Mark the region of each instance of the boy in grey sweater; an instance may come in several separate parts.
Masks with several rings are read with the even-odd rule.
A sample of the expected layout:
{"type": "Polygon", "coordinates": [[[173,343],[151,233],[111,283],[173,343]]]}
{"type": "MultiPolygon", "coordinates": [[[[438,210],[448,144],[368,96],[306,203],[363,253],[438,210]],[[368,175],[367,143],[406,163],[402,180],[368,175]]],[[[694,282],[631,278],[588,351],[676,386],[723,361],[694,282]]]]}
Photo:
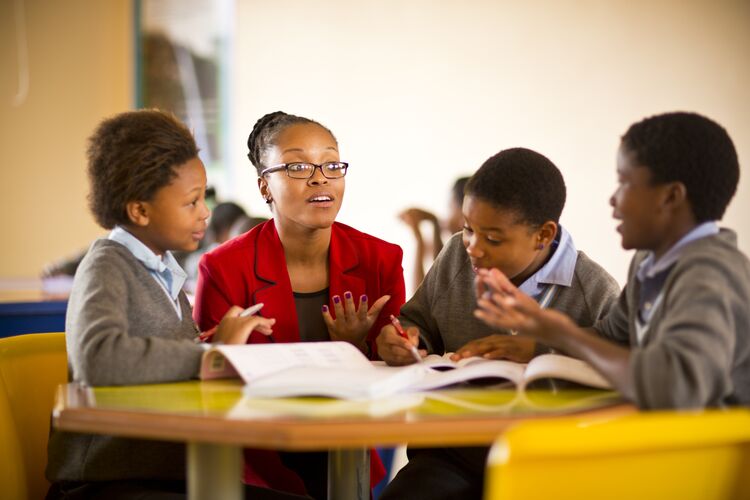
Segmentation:
{"type": "MultiPolygon", "coordinates": [[[[531,339],[511,335],[508,330],[488,325],[475,318],[476,299],[474,281],[478,269],[497,267],[544,307],[565,312],[581,325],[590,326],[603,317],[614,303],[619,292],[618,284],[604,269],[576,249],[571,236],[559,223],[566,196],[565,184],[557,167],[543,155],[524,148],[503,150],[486,161],[466,184],[462,210],[464,221],[463,231],[453,236],[436,260],[415,295],[403,306],[399,317],[414,345],[422,349],[423,354],[454,352],[454,359],[471,356],[508,359],[527,363],[532,357],[549,349],[531,339]]],[[[387,487],[381,498],[387,500],[400,498],[423,499],[481,498],[487,447],[459,448],[408,449],[409,462],[387,487]]],[[[414,363],[407,340],[397,335],[393,326],[386,326],[377,338],[379,355],[390,364],[414,363]]]]}
{"type": "Polygon", "coordinates": [[[496,269],[479,275],[479,283],[495,292],[479,301],[477,315],[488,324],[516,329],[521,333],[588,361],[606,377],[622,394],[643,409],[750,405],[750,261],[737,247],[736,233],[717,225],[736,190],[739,177],[739,165],[734,145],[724,128],[709,119],[693,113],[669,113],[648,118],[632,125],[622,138],[617,161],[619,186],[610,201],[624,248],[638,250],[631,263],[628,284],[611,312],[591,330],[581,329],[563,314],[542,310],[496,269]]]}
{"type": "MultiPolygon", "coordinates": [[[[196,342],[199,332],[192,318],[191,307],[182,288],[186,275],[172,256],[171,251],[194,251],[205,232],[209,211],[205,203],[206,174],[191,132],[171,115],[150,109],[120,114],[101,123],[91,138],[88,151],[88,172],[91,185],[90,207],[99,224],[112,231],[108,237],[94,242],[77,270],[67,310],[66,339],[71,380],[91,385],[125,385],[185,380],[197,377],[203,348],[196,342]]],[[[181,444],[54,431],[50,435],[46,475],[52,484],[47,498],[185,498],[185,447],[181,444]]],[[[268,335],[275,320],[256,316],[240,317],[241,308],[233,306],[215,330],[215,338],[225,343],[244,343],[253,329],[268,335]]],[[[295,498],[277,492],[254,488],[261,498],[295,498]]]]}

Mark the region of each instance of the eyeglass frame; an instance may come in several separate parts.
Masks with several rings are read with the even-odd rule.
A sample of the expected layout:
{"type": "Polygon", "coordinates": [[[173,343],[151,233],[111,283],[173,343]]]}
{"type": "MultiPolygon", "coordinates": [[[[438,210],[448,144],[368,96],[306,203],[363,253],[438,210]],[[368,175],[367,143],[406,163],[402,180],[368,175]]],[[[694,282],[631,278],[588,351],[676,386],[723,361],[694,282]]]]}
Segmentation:
{"type": "Polygon", "coordinates": [[[269,173],[271,173],[285,169],[288,177],[295,179],[306,180],[312,178],[315,174],[316,169],[320,169],[322,175],[327,179],[340,179],[345,177],[348,170],[349,162],[333,161],[331,162],[326,162],[322,164],[317,164],[309,162],[294,162],[278,164],[270,167],[268,167],[261,171],[259,175],[261,177],[269,173]],[[288,166],[297,164],[304,164],[313,166],[311,173],[308,177],[292,177],[289,173],[288,166]],[[329,164],[335,164],[344,165],[343,169],[343,174],[339,177],[328,177],[322,167],[329,164]]]}

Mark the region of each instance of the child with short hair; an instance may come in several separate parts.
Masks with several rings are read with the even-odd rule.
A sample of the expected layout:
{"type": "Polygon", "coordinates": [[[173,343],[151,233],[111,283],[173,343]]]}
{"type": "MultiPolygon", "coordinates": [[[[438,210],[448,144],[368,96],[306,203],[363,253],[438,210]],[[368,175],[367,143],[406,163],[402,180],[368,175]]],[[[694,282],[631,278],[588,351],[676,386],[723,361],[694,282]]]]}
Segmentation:
{"type": "Polygon", "coordinates": [[[632,125],[622,138],[617,159],[618,187],[610,200],[624,249],[638,249],[631,263],[628,282],[615,308],[591,330],[581,329],[563,314],[542,310],[498,269],[480,274],[479,284],[495,292],[479,301],[476,315],[489,325],[517,329],[519,333],[588,361],[626,397],[642,409],[750,405],[750,261],[737,247],[736,233],[717,224],[738,187],[739,165],[734,145],[724,128],[710,119],[694,113],[677,112],[652,116],[632,125]]]}
{"type": "MultiPolygon", "coordinates": [[[[197,378],[203,347],[196,343],[199,333],[191,315],[191,307],[181,287],[186,276],[170,251],[194,251],[204,234],[209,211],[205,204],[206,174],[191,132],[172,115],[152,109],[122,113],[101,123],[90,139],[88,151],[88,173],[91,185],[90,207],[99,225],[112,230],[107,238],[96,240],[79,266],[69,300],[66,319],[66,340],[71,380],[91,385],[117,385],[168,382],[197,378]]],[[[52,485],[47,498],[115,498],[142,495],[152,498],[185,498],[185,444],[52,431],[49,443],[49,458],[46,474],[52,485]]],[[[269,336],[274,320],[258,316],[240,317],[241,308],[233,306],[218,325],[214,338],[225,343],[245,343],[253,329],[269,336]]],[[[264,498],[294,498],[263,489],[264,498]]]]}
{"type": "MultiPolygon", "coordinates": [[[[390,325],[382,329],[377,340],[379,354],[389,365],[414,363],[409,344],[422,348],[422,354],[454,352],[454,359],[471,356],[508,359],[525,363],[538,354],[549,351],[547,347],[532,340],[510,335],[510,331],[485,325],[472,315],[476,305],[474,282],[477,271],[486,268],[501,268],[513,282],[545,307],[566,312],[582,325],[593,325],[614,303],[619,291],[617,283],[604,269],[576,249],[571,236],[558,222],[567,196],[561,172],[551,161],[539,153],[523,148],[503,150],[487,160],[466,184],[462,209],[464,221],[463,232],[452,237],[434,263],[416,293],[401,309],[400,318],[411,340],[402,339],[390,325]]],[[[387,488],[381,498],[480,498],[482,493],[487,447],[408,450],[409,461],[387,488]]]]}

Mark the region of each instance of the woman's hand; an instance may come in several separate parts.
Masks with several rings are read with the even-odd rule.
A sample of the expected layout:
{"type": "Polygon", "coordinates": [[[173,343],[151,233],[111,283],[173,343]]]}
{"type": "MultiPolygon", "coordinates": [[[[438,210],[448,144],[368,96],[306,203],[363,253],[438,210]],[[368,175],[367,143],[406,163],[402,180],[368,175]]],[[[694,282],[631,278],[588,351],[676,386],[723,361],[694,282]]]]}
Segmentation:
{"type": "MultiPolygon", "coordinates": [[[[412,364],[416,362],[409,346],[417,347],[419,343],[419,331],[417,327],[408,327],[405,331],[410,340],[407,340],[400,336],[393,325],[386,325],[381,330],[376,340],[378,350],[378,354],[388,365],[397,366],[412,364]]],[[[423,357],[427,355],[425,350],[419,350],[419,354],[423,357]]]]}
{"type": "Polygon", "coordinates": [[[381,296],[368,310],[368,298],[365,294],[360,297],[359,306],[355,307],[352,293],[347,290],[344,294],[344,301],[337,295],[333,296],[335,319],[331,314],[327,304],[323,306],[322,312],[331,340],[348,341],[367,354],[366,336],[389,299],[390,295],[381,296]]]}
{"type": "Polygon", "coordinates": [[[450,358],[454,361],[458,361],[463,358],[474,356],[478,356],[488,359],[507,359],[515,362],[526,363],[534,357],[536,343],[533,339],[503,334],[494,334],[481,338],[470,341],[454,353],[450,358]]]}
{"type": "Polygon", "coordinates": [[[243,309],[237,306],[232,306],[221,320],[213,336],[213,341],[228,344],[245,344],[252,331],[257,331],[269,337],[272,333],[272,326],[276,320],[272,318],[266,318],[255,315],[243,317],[239,316],[243,309]]]}

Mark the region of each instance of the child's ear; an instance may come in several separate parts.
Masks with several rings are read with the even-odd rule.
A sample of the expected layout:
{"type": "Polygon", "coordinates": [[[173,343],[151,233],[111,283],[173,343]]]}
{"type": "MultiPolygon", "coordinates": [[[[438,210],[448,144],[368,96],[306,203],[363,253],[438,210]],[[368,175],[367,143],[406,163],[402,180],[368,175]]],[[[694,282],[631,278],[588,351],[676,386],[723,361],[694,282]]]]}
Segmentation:
{"type": "Polygon", "coordinates": [[[665,185],[665,195],[664,200],[665,204],[673,207],[677,207],[683,205],[688,201],[687,196],[687,190],[685,185],[681,182],[671,182],[665,185]]]}
{"type": "Polygon", "coordinates": [[[542,247],[540,249],[548,247],[554,239],[557,233],[558,229],[558,225],[553,221],[545,221],[541,226],[537,232],[538,238],[538,245],[542,247]]]}
{"type": "Polygon", "coordinates": [[[135,201],[126,203],[126,212],[131,223],[137,226],[142,227],[148,226],[149,220],[147,202],[135,201]]]}

